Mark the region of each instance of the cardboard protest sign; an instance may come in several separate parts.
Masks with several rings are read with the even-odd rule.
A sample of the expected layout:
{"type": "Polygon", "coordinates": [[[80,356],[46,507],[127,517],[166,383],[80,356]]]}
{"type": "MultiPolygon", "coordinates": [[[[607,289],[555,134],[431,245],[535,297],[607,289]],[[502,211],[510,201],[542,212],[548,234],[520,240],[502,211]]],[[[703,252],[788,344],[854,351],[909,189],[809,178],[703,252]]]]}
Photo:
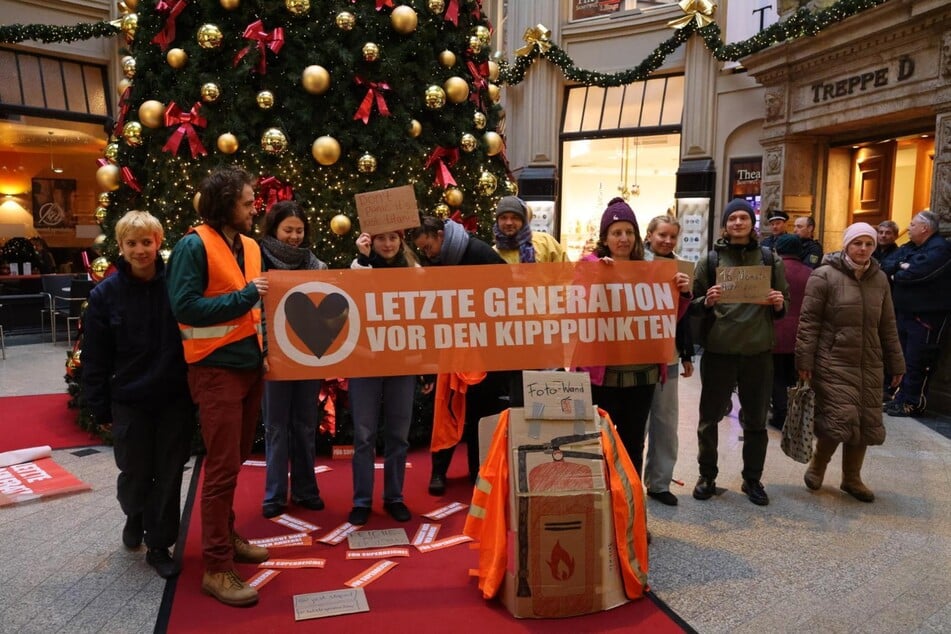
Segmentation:
{"type": "Polygon", "coordinates": [[[361,231],[373,235],[387,232],[396,231],[419,226],[419,213],[413,187],[408,185],[398,187],[359,193],[354,196],[361,231]]]}
{"type": "Polygon", "coordinates": [[[723,290],[719,302],[724,303],[737,303],[768,304],[767,297],[771,287],[771,267],[763,265],[750,266],[724,267],[717,268],[717,283],[721,285],[723,290]]]}
{"type": "Polygon", "coordinates": [[[521,369],[528,367],[558,368],[666,362],[673,356],[679,294],[673,284],[677,263],[670,261],[620,262],[545,263],[489,266],[440,266],[368,270],[268,271],[270,290],[265,302],[269,339],[269,380],[293,380],[309,378],[387,376],[521,369]]]}

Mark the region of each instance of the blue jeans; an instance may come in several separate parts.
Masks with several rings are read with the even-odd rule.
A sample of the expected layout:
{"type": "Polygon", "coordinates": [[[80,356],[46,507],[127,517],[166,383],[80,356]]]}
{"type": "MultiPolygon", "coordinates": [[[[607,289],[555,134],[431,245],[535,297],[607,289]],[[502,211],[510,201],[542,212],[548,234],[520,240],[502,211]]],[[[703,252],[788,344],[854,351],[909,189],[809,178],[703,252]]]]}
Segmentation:
{"type": "Polygon", "coordinates": [[[291,496],[294,501],[312,500],[320,496],[314,471],[316,430],[319,418],[318,396],[321,380],[300,380],[295,381],[266,381],[263,399],[266,455],[266,480],[263,504],[282,506],[287,505],[288,479],[288,462],[290,462],[290,480],[291,496]]]}
{"type": "Polygon", "coordinates": [[[409,431],[411,426],[416,376],[395,376],[389,377],[354,378],[349,380],[349,394],[354,427],[354,453],[352,463],[353,487],[353,507],[372,507],[376,439],[382,416],[384,440],[383,499],[385,503],[402,502],[409,431]]]}

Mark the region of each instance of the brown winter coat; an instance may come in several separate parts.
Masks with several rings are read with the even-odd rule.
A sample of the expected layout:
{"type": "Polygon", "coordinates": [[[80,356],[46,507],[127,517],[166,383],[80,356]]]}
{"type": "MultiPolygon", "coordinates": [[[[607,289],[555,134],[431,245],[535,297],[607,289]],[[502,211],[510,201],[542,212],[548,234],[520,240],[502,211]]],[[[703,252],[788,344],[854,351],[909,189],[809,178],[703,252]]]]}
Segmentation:
{"type": "Polygon", "coordinates": [[[818,436],[851,445],[879,445],[885,441],[885,429],[882,423],[882,385],[886,370],[889,376],[904,373],[905,365],[898,339],[895,317],[888,280],[874,259],[860,281],[846,265],[840,252],[828,255],[808,279],[797,333],[795,354],[797,370],[811,370],[811,384],[816,394],[815,431],[818,436]]]}

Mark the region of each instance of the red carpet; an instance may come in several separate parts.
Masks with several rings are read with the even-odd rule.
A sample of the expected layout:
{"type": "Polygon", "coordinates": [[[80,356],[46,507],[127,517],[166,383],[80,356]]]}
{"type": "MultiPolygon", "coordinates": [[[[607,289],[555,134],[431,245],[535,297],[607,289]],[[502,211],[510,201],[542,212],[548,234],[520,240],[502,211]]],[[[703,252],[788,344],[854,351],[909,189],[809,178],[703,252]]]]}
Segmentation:
{"type": "Polygon", "coordinates": [[[77,410],[67,408],[69,394],[63,394],[6,397],[0,398],[0,452],[36,446],[50,445],[54,450],[103,444],[99,438],[79,428],[76,421],[78,417],[77,410]]]}
{"type": "MultiPolygon", "coordinates": [[[[345,582],[371,566],[376,560],[346,560],[347,542],[334,546],[317,543],[309,547],[272,548],[271,558],[326,558],[325,568],[284,570],[259,590],[260,602],[252,608],[230,608],[200,593],[202,566],[200,550],[199,482],[192,504],[187,505],[185,516],[190,517],[184,549],[183,572],[173,587],[169,584],[163,609],[171,596],[171,612],[167,617],[168,633],[225,631],[254,633],[295,631],[306,632],[368,632],[380,627],[389,632],[518,632],[543,630],[547,632],[681,632],[685,630],[649,597],[606,612],[566,619],[515,620],[499,602],[483,600],[474,579],[466,574],[476,563],[476,551],[463,544],[423,554],[410,547],[411,556],[391,558],[399,564],[365,588],[370,612],[294,622],[293,595],[345,588],[345,582]]],[[[415,517],[404,525],[391,520],[378,501],[382,484],[382,470],[377,470],[375,508],[365,530],[404,527],[411,540],[422,520],[419,515],[458,500],[468,505],[472,493],[464,475],[465,451],[457,451],[446,496],[437,499],[426,492],[430,469],[428,451],[412,451],[405,486],[406,502],[415,517]]],[[[315,539],[345,522],[351,505],[352,488],[349,461],[332,461],[320,457],[317,462],[333,468],[317,478],[327,509],[317,512],[291,506],[287,512],[322,528],[312,533],[315,539]]],[[[243,467],[235,500],[238,531],[248,538],[275,536],[293,532],[261,516],[264,468],[243,467]]],[[[464,510],[442,520],[438,539],[460,534],[467,514],[464,510]]],[[[238,565],[238,571],[246,580],[257,571],[254,565],[238,565]]],[[[163,615],[155,631],[162,631],[163,615]]]]}

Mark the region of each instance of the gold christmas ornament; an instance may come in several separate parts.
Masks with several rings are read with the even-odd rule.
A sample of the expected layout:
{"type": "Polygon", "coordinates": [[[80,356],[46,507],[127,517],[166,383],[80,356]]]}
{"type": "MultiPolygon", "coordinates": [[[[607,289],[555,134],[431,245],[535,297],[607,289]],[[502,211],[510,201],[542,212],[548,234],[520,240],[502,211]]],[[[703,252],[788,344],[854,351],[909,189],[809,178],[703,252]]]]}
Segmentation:
{"type": "Polygon", "coordinates": [[[426,106],[431,109],[437,109],[441,108],[445,105],[446,95],[442,87],[435,85],[431,85],[426,90],[424,94],[424,101],[426,106]]]}
{"type": "Polygon", "coordinates": [[[240,0],[219,0],[220,6],[226,10],[231,11],[235,10],[235,9],[239,8],[240,4],[240,0]]]}
{"type": "Polygon", "coordinates": [[[90,265],[90,274],[94,281],[100,281],[105,278],[106,273],[110,266],[110,261],[106,258],[101,256],[93,260],[93,261],[90,265]]]}
{"type": "Polygon", "coordinates": [[[499,103],[501,95],[501,90],[498,85],[493,83],[489,83],[487,89],[487,93],[490,100],[494,103],[499,103]]]}
{"type": "Polygon", "coordinates": [[[98,205],[102,207],[109,207],[111,203],[111,198],[107,192],[101,192],[97,198],[98,205]]]}
{"type": "Polygon", "coordinates": [[[410,121],[409,133],[412,138],[417,138],[421,135],[422,131],[422,127],[421,123],[417,120],[414,119],[410,121]]]}
{"type": "Polygon", "coordinates": [[[316,139],[312,145],[312,155],[319,164],[325,166],[329,166],[334,164],[338,161],[341,154],[341,148],[339,143],[333,136],[321,136],[316,139]]]}
{"type": "Polygon", "coordinates": [[[416,12],[410,7],[406,5],[401,5],[394,8],[391,14],[391,23],[395,31],[403,35],[411,34],[417,27],[418,19],[416,12]]]}
{"type": "Polygon", "coordinates": [[[134,147],[138,147],[143,143],[142,132],[142,125],[136,121],[126,122],[123,128],[122,133],[123,138],[128,145],[134,147]]]}
{"type": "Polygon", "coordinates": [[[369,153],[364,153],[358,160],[357,165],[359,173],[367,174],[375,172],[377,168],[377,161],[376,157],[369,153]]]}
{"type": "Polygon", "coordinates": [[[445,0],[428,0],[427,6],[429,10],[433,13],[437,14],[441,14],[445,9],[445,0]]]}
{"type": "Polygon", "coordinates": [[[519,192],[519,188],[517,182],[511,181],[506,179],[505,184],[505,188],[508,195],[516,196],[519,192]]]}
{"type": "Polygon", "coordinates": [[[105,147],[104,152],[104,157],[110,161],[114,163],[118,157],[119,147],[117,142],[111,142],[105,147]]]}
{"type": "Polygon", "coordinates": [[[172,252],[172,250],[168,248],[164,248],[159,250],[159,256],[163,259],[163,263],[167,264],[172,252]]]}
{"type": "Polygon", "coordinates": [[[445,81],[443,87],[446,95],[449,101],[456,104],[463,103],[469,98],[469,86],[465,79],[457,76],[452,76],[445,81]]]}
{"type": "Polygon", "coordinates": [[[166,54],[166,60],[170,67],[176,69],[180,69],[184,67],[188,60],[188,56],[187,52],[180,48],[171,48],[166,54]]]}
{"type": "Polygon", "coordinates": [[[455,54],[451,51],[447,49],[441,52],[438,57],[439,61],[441,65],[447,68],[453,67],[456,63],[457,59],[455,54]]]}
{"type": "Polygon", "coordinates": [[[134,57],[130,56],[125,56],[121,59],[120,63],[123,73],[127,79],[132,79],[135,77],[136,69],[136,61],[134,57]]]}
{"type": "Polygon", "coordinates": [[[293,15],[300,16],[307,14],[310,10],[311,7],[310,0],[285,0],[284,4],[286,9],[293,15]]]}
{"type": "Polygon", "coordinates": [[[220,135],[217,139],[217,147],[223,154],[234,154],[239,148],[239,143],[237,137],[229,132],[220,135]]]}
{"type": "Polygon", "coordinates": [[[218,85],[209,81],[208,83],[203,84],[200,91],[202,100],[207,103],[212,103],[218,100],[220,96],[220,89],[218,85]]]}
{"type": "Polygon", "coordinates": [[[108,211],[105,207],[100,206],[95,209],[94,215],[96,222],[100,224],[104,223],[106,219],[108,211]]]}
{"type": "Polygon", "coordinates": [[[283,131],[277,128],[269,128],[262,134],[261,143],[262,150],[266,153],[276,155],[283,153],[287,149],[288,143],[286,136],[283,131]]]}
{"type": "Polygon", "coordinates": [[[462,205],[464,198],[463,192],[459,189],[455,187],[450,187],[443,192],[443,199],[449,206],[458,208],[462,205]]]}
{"type": "Polygon", "coordinates": [[[434,208],[434,215],[438,218],[442,219],[446,219],[449,215],[450,210],[449,206],[444,203],[438,203],[434,208]]]}
{"type": "Polygon", "coordinates": [[[263,90],[256,94],[256,102],[259,108],[263,110],[267,110],[273,107],[275,102],[274,95],[271,91],[263,90]]]}
{"type": "Polygon", "coordinates": [[[483,46],[483,42],[476,36],[470,36],[468,40],[468,51],[472,54],[476,55],[481,53],[483,46]]]}
{"type": "Polygon", "coordinates": [[[471,152],[475,150],[477,146],[477,140],[475,136],[469,133],[464,133],[460,140],[460,146],[463,151],[467,152],[471,152]]]}
{"type": "Polygon", "coordinates": [[[473,121],[475,128],[481,130],[486,127],[487,121],[485,114],[481,112],[476,111],[473,116],[473,121]]]}
{"type": "Polygon", "coordinates": [[[370,62],[374,62],[379,59],[380,51],[379,46],[373,42],[366,42],[362,48],[362,54],[365,61],[370,62]]]}
{"type": "Polygon", "coordinates": [[[305,68],[302,73],[301,80],[302,85],[306,91],[312,94],[322,94],[329,89],[331,82],[331,77],[329,72],[323,67],[319,65],[310,65],[305,68]]]}
{"type": "Polygon", "coordinates": [[[202,48],[209,49],[214,49],[220,47],[223,41],[223,35],[219,27],[213,24],[207,23],[198,28],[197,35],[197,42],[202,48]]]}
{"type": "Polygon", "coordinates": [[[338,236],[342,236],[348,233],[351,229],[352,224],[349,218],[343,214],[336,214],[330,221],[330,227],[332,232],[338,236]]]}
{"type": "Polygon", "coordinates": [[[488,196],[494,193],[497,187],[497,179],[495,175],[488,171],[484,171],[480,174],[477,186],[479,193],[485,196],[488,196]]]}
{"type": "Polygon", "coordinates": [[[193,207],[195,211],[200,213],[200,201],[201,193],[197,192],[193,197],[192,201],[193,207]]]}
{"type": "Polygon", "coordinates": [[[107,238],[104,233],[100,233],[93,241],[93,246],[98,248],[105,244],[107,238]]]}
{"type": "Polygon", "coordinates": [[[490,156],[494,156],[500,153],[503,148],[503,144],[502,137],[497,133],[493,131],[488,131],[483,136],[483,142],[485,143],[487,154],[490,156]]]}
{"type": "Polygon", "coordinates": [[[133,12],[137,10],[138,4],[138,0],[127,0],[119,3],[119,7],[124,13],[133,12]]]}
{"type": "Polygon", "coordinates": [[[489,69],[488,78],[490,81],[495,82],[498,80],[500,73],[500,67],[499,63],[493,60],[489,60],[488,63],[488,71],[489,69]]]}
{"type": "Polygon", "coordinates": [[[127,89],[131,88],[132,84],[130,80],[126,78],[121,78],[117,83],[117,92],[120,97],[124,94],[127,89]]]}
{"type": "Polygon", "coordinates": [[[134,40],[138,25],[138,18],[136,13],[129,13],[121,18],[120,27],[123,32],[129,41],[134,40]]]}
{"type": "Polygon", "coordinates": [[[139,119],[142,125],[151,128],[157,128],[162,126],[164,122],[164,117],[165,105],[156,100],[147,100],[141,104],[138,111],[139,119]]]}
{"type": "Polygon", "coordinates": [[[118,189],[120,185],[120,170],[116,165],[108,164],[98,168],[96,174],[97,185],[101,189],[109,191],[114,191],[118,189]]]}
{"type": "Polygon", "coordinates": [[[474,36],[478,38],[484,47],[490,45],[491,41],[491,34],[490,30],[486,26],[475,26],[472,32],[474,36]]]}
{"type": "Polygon", "coordinates": [[[351,12],[344,11],[337,14],[335,18],[335,23],[338,28],[344,31],[351,31],[354,27],[356,23],[356,17],[351,12]]]}

